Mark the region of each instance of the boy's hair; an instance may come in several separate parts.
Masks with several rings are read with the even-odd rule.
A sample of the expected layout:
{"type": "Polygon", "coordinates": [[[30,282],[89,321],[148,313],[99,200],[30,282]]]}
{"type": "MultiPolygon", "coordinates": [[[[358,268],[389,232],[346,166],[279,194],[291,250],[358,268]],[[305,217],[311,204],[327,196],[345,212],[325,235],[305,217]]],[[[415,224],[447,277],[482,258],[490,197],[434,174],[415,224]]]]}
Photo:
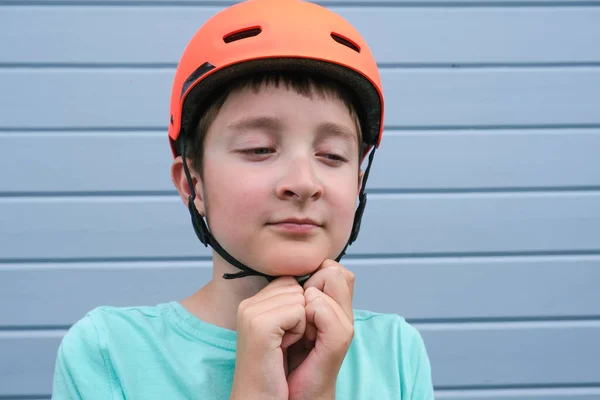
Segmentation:
{"type": "Polygon", "coordinates": [[[240,90],[250,88],[257,94],[264,86],[278,86],[283,85],[301,95],[312,99],[315,95],[324,99],[338,99],[344,102],[353,120],[357,132],[359,165],[368,146],[363,143],[360,122],[351,92],[342,85],[333,80],[317,76],[309,76],[305,74],[285,73],[271,73],[267,72],[254,75],[237,80],[222,89],[208,101],[196,126],[195,132],[191,132],[185,137],[186,157],[191,160],[192,167],[201,177],[203,172],[202,166],[203,162],[204,141],[209,129],[226,100],[231,93],[240,90]]]}

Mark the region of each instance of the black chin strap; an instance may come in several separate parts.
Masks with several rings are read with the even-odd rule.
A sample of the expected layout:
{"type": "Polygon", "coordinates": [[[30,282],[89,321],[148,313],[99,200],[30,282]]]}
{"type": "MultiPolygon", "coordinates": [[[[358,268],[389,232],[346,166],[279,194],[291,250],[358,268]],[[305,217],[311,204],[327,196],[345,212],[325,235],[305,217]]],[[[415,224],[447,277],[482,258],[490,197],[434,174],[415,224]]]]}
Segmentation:
{"type": "MultiPolygon", "coordinates": [[[[185,140],[181,140],[181,152],[184,169],[190,191],[190,195],[188,199],[188,207],[195,233],[199,239],[206,247],[210,245],[225,261],[242,271],[234,274],[228,273],[223,274],[223,279],[235,279],[250,276],[261,276],[265,278],[270,282],[278,277],[269,275],[257,271],[247,266],[236,259],[227,252],[218,242],[209,230],[203,218],[198,212],[194,202],[196,196],[194,187],[185,156],[185,140]]],[[[344,248],[335,260],[338,263],[345,254],[347,247],[357,239],[367,199],[365,191],[366,184],[374,156],[375,150],[374,146],[368,158],[368,164],[362,182],[361,189],[359,195],[359,204],[355,213],[354,221],[350,237],[344,248]]],[[[307,280],[311,275],[296,278],[300,282],[307,280]]]]}

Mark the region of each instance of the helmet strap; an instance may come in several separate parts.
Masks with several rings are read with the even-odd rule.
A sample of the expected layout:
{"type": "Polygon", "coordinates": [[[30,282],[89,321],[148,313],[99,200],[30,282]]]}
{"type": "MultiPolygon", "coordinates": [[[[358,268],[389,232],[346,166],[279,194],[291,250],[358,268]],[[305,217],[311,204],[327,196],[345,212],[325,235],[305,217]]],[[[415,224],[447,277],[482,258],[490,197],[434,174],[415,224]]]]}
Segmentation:
{"type": "MultiPolygon", "coordinates": [[[[250,276],[261,276],[265,278],[270,282],[278,277],[269,275],[257,271],[247,266],[236,259],[223,248],[214,237],[210,231],[202,216],[198,212],[194,202],[196,195],[193,183],[185,154],[185,140],[181,138],[181,153],[185,175],[188,183],[190,194],[188,198],[188,207],[190,214],[193,227],[198,238],[206,247],[210,245],[225,261],[242,271],[232,274],[226,272],[223,276],[224,279],[235,279],[250,276]]],[[[373,148],[369,157],[368,164],[362,182],[361,189],[359,195],[359,204],[355,214],[354,221],[350,237],[341,253],[334,260],[338,263],[345,254],[347,247],[355,241],[359,232],[362,218],[366,204],[367,198],[365,191],[366,184],[374,156],[375,148],[373,148]]],[[[297,279],[301,281],[307,280],[309,276],[305,276],[297,279]]]]}
{"type": "Polygon", "coordinates": [[[362,218],[363,216],[367,201],[367,194],[365,193],[366,185],[374,157],[375,151],[375,147],[373,147],[368,159],[368,163],[362,181],[361,185],[361,189],[359,193],[359,204],[355,213],[353,225],[350,237],[347,243],[344,248],[335,261],[339,262],[344,255],[349,245],[351,245],[357,239],[361,225],[362,218]]]}
{"type": "Polygon", "coordinates": [[[185,140],[181,140],[181,151],[185,175],[187,179],[190,192],[188,199],[188,206],[194,230],[198,238],[206,247],[209,245],[224,259],[229,263],[242,271],[235,274],[226,273],[222,276],[226,279],[232,279],[255,275],[265,277],[269,282],[276,278],[259,272],[252,269],[237,260],[226,251],[218,242],[210,232],[207,225],[195,206],[194,202],[196,195],[193,183],[185,155],[185,140]]]}

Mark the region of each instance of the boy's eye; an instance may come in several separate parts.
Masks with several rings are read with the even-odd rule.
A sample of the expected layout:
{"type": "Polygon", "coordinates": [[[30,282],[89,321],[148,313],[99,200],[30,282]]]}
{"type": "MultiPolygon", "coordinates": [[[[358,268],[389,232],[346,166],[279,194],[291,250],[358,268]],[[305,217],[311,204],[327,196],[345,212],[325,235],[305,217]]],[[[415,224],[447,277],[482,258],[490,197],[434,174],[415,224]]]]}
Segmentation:
{"type": "Polygon", "coordinates": [[[347,161],[348,160],[344,157],[337,154],[330,153],[323,154],[323,156],[327,159],[336,163],[342,163],[347,161]]]}
{"type": "Polygon", "coordinates": [[[244,150],[242,152],[249,155],[267,155],[273,153],[275,150],[273,148],[265,147],[259,147],[255,148],[252,148],[244,150]]]}

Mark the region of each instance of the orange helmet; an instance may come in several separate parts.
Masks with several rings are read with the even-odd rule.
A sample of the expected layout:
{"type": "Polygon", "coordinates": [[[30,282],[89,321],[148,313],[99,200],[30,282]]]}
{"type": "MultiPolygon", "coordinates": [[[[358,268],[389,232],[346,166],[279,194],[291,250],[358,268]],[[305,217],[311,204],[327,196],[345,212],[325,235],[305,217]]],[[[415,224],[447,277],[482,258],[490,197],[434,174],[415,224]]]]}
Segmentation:
{"type": "MultiPolygon", "coordinates": [[[[339,15],[323,7],[300,0],[250,0],[229,7],[209,19],[196,33],[186,47],[176,71],[171,97],[170,110],[169,139],[174,156],[185,155],[185,142],[178,139],[194,131],[210,96],[232,80],[264,71],[273,72],[303,72],[312,75],[317,74],[339,82],[347,87],[353,95],[367,154],[372,147],[377,148],[381,140],[383,125],[383,97],[380,78],[376,62],[368,46],[357,30],[339,15]]],[[[265,276],[269,281],[275,278],[256,271],[231,256],[216,240],[197,211],[194,204],[195,193],[187,164],[183,162],[184,168],[190,189],[188,205],[194,229],[199,239],[205,246],[209,245],[228,262],[242,271],[236,274],[225,274],[223,278],[230,279],[253,275],[265,276]]],[[[370,153],[359,196],[359,203],[348,242],[336,261],[341,259],[347,248],[357,237],[366,201],[365,187],[375,150],[370,153]]]]}
{"type": "Polygon", "coordinates": [[[383,97],[380,78],[376,62],[367,44],[355,28],[339,15],[321,6],[300,0],[251,0],[228,7],[209,19],[196,33],[187,45],[177,68],[171,93],[169,136],[174,155],[179,155],[179,150],[175,143],[180,136],[194,131],[206,98],[222,85],[235,78],[262,71],[292,71],[323,75],[346,85],[354,94],[364,142],[369,147],[378,147],[381,140],[383,124],[383,97]]]}

